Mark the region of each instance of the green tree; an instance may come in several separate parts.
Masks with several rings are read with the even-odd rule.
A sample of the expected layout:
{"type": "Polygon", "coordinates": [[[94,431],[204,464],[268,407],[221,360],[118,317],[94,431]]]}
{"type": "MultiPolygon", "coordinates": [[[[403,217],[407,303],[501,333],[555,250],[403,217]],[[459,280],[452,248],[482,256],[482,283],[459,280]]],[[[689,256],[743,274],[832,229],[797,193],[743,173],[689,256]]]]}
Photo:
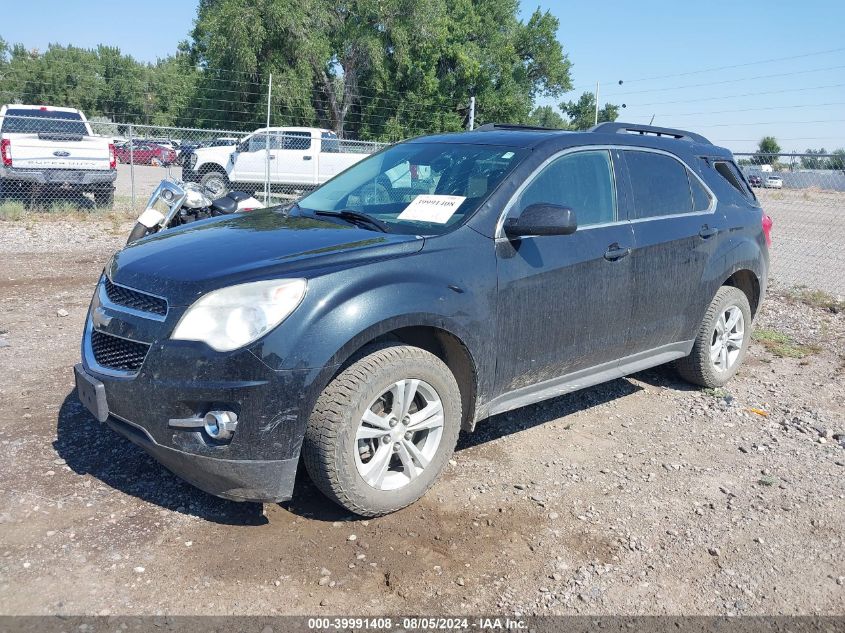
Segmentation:
{"type": "MultiPolygon", "coordinates": [[[[570,101],[560,104],[560,109],[566,114],[569,119],[569,124],[573,129],[582,130],[588,129],[595,124],[596,114],[596,98],[594,93],[590,92],[584,92],[581,96],[578,101],[570,101]]],[[[607,103],[602,107],[598,109],[598,122],[611,122],[617,120],[619,113],[619,106],[607,103]]]]}
{"type": "Polygon", "coordinates": [[[757,165],[764,165],[762,164],[772,165],[777,162],[777,159],[781,151],[781,148],[774,137],[770,136],[766,136],[759,142],[757,151],[752,158],[752,162],[757,165]]]}
{"type": "Polygon", "coordinates": [[[569,125],[559,113],[551,106],[539,106],[530,113],[527,119],[527,124],[543,127],[558,129],[569,129],[569,125]]]}
{"type": "Polygon", "coordinates": [[[218,120],[259,121],[267,100],[261,87],[272,72],[274,85],[272,109],[274,123],[315,124],[335,129],[341,135],[373,139],[393,139],[429,131],[461,129],[465,125],[470,96],[476,96],[476,121],[526,120],[536,96],[555,96],[570,88],[569,62],[555,35],[559,22],[548,12],[535,11],[526,22],[519,21],[517,0],[343,0],[331,3],[324,0],[201,0],[191,50],[195,63],[208,71],[201,73],[195,107],[218,120]]]}
{"type": "Polygon", "coordinates": [[[828,162],[828,169],[836,170],[845,171],[845,149],[841,148],[834,151],[833,152],[831,157],[828,162]]]}
{"type": "Polygon", "coordinates": [[[826,149],[822,148],[818,150],[808,149],[804,152],[807,156],[801,156],[801,167],[804,169],[827,169],[827,160],[819,156],[827,154],[826,149]]]}

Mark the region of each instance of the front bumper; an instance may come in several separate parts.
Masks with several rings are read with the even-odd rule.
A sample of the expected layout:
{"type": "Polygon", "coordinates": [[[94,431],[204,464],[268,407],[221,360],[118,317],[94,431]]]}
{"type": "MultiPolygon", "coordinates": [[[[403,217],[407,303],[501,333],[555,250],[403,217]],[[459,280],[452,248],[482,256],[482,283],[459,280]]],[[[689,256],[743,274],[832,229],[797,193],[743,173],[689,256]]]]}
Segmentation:
{"type": "Polygon", "coordinates": [[[70,169],[66,170],[58,169],[26,169],[10,167],[1,167],[0,172],[0,179],[40,185],[60,185],[81,186],[102,185],[112,183],[116,180],[117,175],[116,170],[78,170],[70,169]]]}
{"type": "Polygon", "coordinates": [[[82,361],[75,369],[80,400],[96,417],[141,446],[172,471],[206,491],[231,499],[258,501],[279,501],[291,498],[293,479],[308,418],[316,399],[323,370],[313,369],[278,370],[271,368],[247,348],[221,354],[202,343],[170,340],[170,334],[186,308],[169,305],[161,315],[111,301],[102,278],[93,298],[82,341],[82,361]],[[177,422],[201,417],[213,410],[232,411],[238,418],[238,427],[228,443],[214,440],[200,427],[185,428],[177,422]],[[130,370],[116,368],[108,359],[120,358],[122,346],[146,346],[145,356],[130,370]],[[100,343],[105,339],[116,348],[94,347],[94,333],[100,343]]]}
{"type": "Polygon", "coordinates": [[[210,494],[235,501],[279,502],[290,499],[293,490],[298,462],[296,458],[277,460],[240,460],[220,459],[198,455],[160,445],[141,427],[110,415],[106,422],[108,426],[143,449],[169,470],[189,483],[210,494]]]}

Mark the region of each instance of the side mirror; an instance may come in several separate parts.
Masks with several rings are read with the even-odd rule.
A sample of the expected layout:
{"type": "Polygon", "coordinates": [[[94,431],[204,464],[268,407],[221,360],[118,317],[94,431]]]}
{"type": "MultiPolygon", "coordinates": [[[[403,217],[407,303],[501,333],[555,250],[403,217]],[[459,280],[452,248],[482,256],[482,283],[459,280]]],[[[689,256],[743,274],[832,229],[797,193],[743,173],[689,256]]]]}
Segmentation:
{"type": "Polygon", "coordinates": [[[577,225],[575,213],[570,207],[545,203],[534,203],[523,209],[518,217],[510,217],[505,221],[504,230],[509,237],[519,237],[533,235],[568,235],[576,231],[577,225]]]}
{"type": "Polygon", "coordinates": [[[244,141],[244,142],[239,143],[235,148],[234,152],[236,153],[240,153],[245,152],[248,150],[248,141],[244,141]]]}

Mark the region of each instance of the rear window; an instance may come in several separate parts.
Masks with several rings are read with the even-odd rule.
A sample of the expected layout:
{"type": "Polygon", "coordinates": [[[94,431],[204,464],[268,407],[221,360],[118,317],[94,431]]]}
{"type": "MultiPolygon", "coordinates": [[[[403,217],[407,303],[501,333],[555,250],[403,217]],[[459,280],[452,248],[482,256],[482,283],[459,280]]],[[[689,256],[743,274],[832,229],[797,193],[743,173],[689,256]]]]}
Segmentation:
{"type": "Polygon", "coordinates": [[[87,135],[88,131],[79,113],[59,111],[26,109],[20,108],[11,108],[6,111],[3,121],[2,133],[17,133],[36,134],[41,132],[48,133],[57,133],[79,135],[87,135]]]}
{"type": "Polygon", "coordinates": [[[625,150],[624,154],[630,177],[633,195],[635,217],[639,219],[645,218],[689,213],[693,211],[693,204],[689,178],[685,166],[678,161],[666,155],[650,152],[625,150]]]}

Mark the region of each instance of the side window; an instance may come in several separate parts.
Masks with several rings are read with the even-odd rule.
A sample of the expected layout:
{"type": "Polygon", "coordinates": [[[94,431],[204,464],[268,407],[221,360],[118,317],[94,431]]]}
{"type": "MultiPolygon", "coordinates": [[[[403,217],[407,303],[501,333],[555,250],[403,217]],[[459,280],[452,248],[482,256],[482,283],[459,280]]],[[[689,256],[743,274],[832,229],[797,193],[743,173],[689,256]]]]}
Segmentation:
{"type": "Polygon", "coordinates": [[[339,140],[335,134],[326,132],[321,133],[321,153],[340,153],[340,145],[339,140]]]}
{"type": "Polygon", "coordinates": [[[567,206],[573,209],[579,227],[616,221],[617,217],[617,204],[612,165],[609,152],[605,150],[579,152],[565,155],[555,160],[545,167],[526,188],[521,195],[517,206],[520,210],[534,203],[547,203],[567,206]]]}
{"type": "Polygon", "coordinates": [[[689,172],[688,171],[688,176],[693,198],[693,210],[696,212],[706,211],[709,209],[711,202],[711,196],[704,187],[696,176],[689,172]]]}
{"type": "Polygon", "coordinates": [[[717,161],[713,163],[714,169],[738,191],[744,196],[752,200],[756,199],[755,195],[747,185],[744,179],[736,166],[733,162],[721,161],[717,161]]]}
{"type": "Polygon", "coordinates": [[[635,218],[639,219],[686,213],[693,211],[692,194],[686,168],[678,161],[666,155],[652,152],[624,150],[632,188],[635,218]]]}
{"type": "Polygon", "coordinates": [[[291,131],[283,133],[283,149],[290,150],[308,150],[311,146],[311,136],[309,132],[304,132],[291,131]]]}
{"type": "Polygon", "coordinates": [[[257,133],[250,137],[248,151],[253,152],[263,150],[269,148],[271,149],[278,148],[278,144],[273,135],[271,135],[264,133],[257,133]]]}

